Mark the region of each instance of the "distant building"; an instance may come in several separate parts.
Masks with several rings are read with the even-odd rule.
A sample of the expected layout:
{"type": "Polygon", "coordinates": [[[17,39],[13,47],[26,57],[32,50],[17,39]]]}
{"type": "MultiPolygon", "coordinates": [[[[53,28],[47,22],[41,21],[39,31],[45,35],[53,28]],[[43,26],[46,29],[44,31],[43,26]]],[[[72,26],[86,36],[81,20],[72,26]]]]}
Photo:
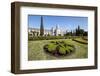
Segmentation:
{"type": "Polygon", "coordinates": [[[59,36],[60,35],[61,37],[61,29],[60,31],[59,26],[56,26],[55,32],[55,36],[59,36]]]}
{"type": "Polygon", "coordinates": [[[49,30],[44,28],[43,23],[43,18],[41,17],[40,29],[36,28],[28,28],[28,34],[33,37],[36,36],[63,36],[64,34],[61,30],[57,24],[55,28],[53,27],[49,30]]]}

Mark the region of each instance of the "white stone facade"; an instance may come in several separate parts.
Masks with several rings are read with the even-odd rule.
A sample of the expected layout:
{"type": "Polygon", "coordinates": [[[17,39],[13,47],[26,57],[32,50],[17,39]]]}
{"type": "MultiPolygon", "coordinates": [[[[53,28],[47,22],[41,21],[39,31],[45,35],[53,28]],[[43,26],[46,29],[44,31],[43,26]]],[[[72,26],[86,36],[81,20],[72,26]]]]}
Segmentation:
{"type": "MultiPolygon", "coordinates": [[[[48,30],[44,29],[44,35],[42,36],[63,36],[64,35],[63,30],[62,32],[58,25],[54,28],[53,26],[51,29],[52,30],[48,30]]],[[[34,36],[40,36],[40,29],[34,28],[29,28],[28,30],[29,34],[33,35],[34,36]]]]}

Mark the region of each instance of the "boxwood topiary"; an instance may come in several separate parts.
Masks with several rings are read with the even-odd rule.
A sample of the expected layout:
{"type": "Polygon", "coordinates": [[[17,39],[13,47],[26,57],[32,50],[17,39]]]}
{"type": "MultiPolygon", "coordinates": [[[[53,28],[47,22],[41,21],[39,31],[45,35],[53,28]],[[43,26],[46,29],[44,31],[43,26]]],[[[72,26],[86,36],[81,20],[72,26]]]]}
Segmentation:
{"type": "Polygon", "coordinates": [[[67,45],[66,49],[66,53],[69,54],[70,54],[70,49],[67,45]]]}
{"type": "Polygon", "coordinates": [[[70,44],[72,45],[65,43],[67,42],[61,41],[51,41],[50,43],[44,46],[44,49],[48,52],[54,55],[60,56],[61,55],[65,55],[69,54],[75,50],[74,45],[70,44]]]}
{"type": "Polygon", "coordinates": [[[52,53],[54,53],[56,51],[56,47],[58,47],[54,44],[50,43],[49,45],[48,43],[48,51],[52,53]]]}
{"type": "Polygon", "coordinates": [[[59,54],[64,55],[66,54],[66,48],[64,47],[60,47],[59,50],[59,54]]]}

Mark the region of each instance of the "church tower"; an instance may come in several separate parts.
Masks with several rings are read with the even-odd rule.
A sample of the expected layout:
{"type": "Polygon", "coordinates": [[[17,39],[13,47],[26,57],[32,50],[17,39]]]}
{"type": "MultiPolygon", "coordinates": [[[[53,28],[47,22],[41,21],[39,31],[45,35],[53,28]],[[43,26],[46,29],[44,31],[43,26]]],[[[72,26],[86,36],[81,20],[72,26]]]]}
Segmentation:
{"type": "Polygon", "coordinates": [[[44,30],[43,21],[43,17],[41,16],[40,28],[40,36],[43,36],[44,34],[44,30]]]}
{"type": "Polygon", "coordinates": [[[56,25],[56,30],[60,28],[58,27],[60,26],[56,25]]]}
{"type": "Polygon", "coordinates": [[[51,35],[54,36],[55,35],[55,31],[53,27],[51,29],[51,35]]]}
{"type": "Polygon", "coordinates": [[[61,35],[61,33],[58,25],[57,24],[55,31],[55,35],[57,36],[61,35]]]}

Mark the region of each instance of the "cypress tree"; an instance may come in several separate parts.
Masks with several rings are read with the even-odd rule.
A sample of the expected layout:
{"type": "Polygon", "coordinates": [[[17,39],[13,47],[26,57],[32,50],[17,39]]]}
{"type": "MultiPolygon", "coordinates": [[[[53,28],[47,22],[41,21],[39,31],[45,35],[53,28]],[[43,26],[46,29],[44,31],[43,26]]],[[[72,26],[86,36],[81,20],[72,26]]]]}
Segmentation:
{"type": "Polygon", "coordinates": [[[78,24],[78,36],[80,36],[80,26],[78,24]]]}
{"type": "Polygon", "coordinates": [[[44,30],[43,21],[43,17],[41,15],[41,19],[40,30],[40,36],[43,36],[44,34],[44,30]]]}

